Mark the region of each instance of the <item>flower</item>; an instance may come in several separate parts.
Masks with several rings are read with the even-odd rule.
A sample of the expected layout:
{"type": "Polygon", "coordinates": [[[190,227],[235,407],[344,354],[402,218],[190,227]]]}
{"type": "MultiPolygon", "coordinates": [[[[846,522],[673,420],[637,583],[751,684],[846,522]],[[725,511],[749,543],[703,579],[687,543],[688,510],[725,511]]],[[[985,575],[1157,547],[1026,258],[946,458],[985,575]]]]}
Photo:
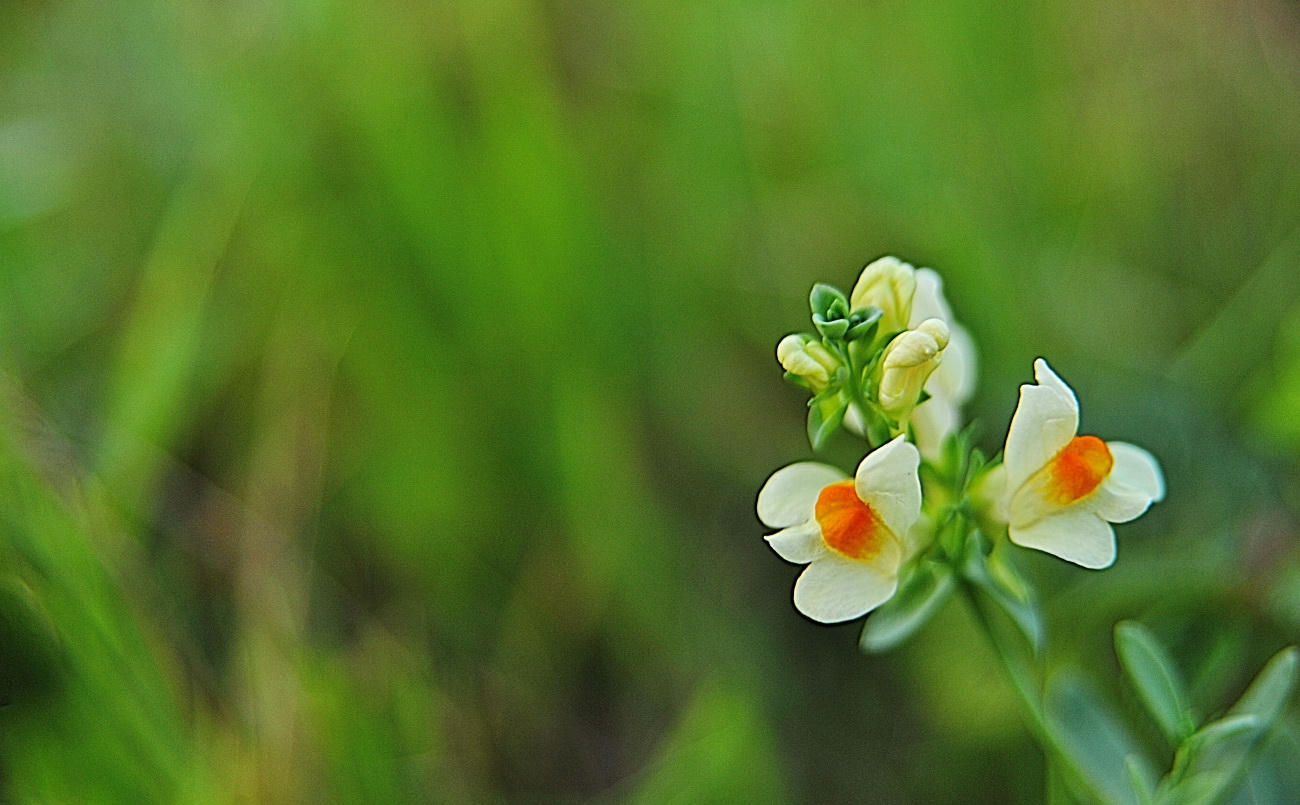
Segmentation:
{"type": "Polygon", "coordinates": [[[778,343],[776,352],[778,361],[787,372],[804,380],[812,390],[819,391],[826,387],[832,374],[840,367],[841,363],[823,344],[807,335],[793,334],[785,337],[778,343]]]}
{"type": "Polygon", "coordinates": [[[1092,435],[1077,436],[1079,411],[1076,395],[1041,358],[1034,362],[1037,385],[1021,385],[1019,404],[1011,421],[1004,453],[1005,476],[1005,510],[1011,542],[1042,551],[1090,569],[1110,567],[1117,555],[1112,523],[1127,522],[1144,513],[1151,503],[1163,499],[1165,490],[1161,471],[1154,457],[1141,448],[1121,442],[1105,442],[1092,435]]]}
{"type": "Polygon", "coordinates": [[[917,286],[914,267],[891,256],[885,256],[865,266],[850,295],[850,305],[854,311],[870,305],[883,310],[877,330],[883,334],[898,332],[905,329],[909,319],[917,286]]]}
{"type": "Polygon", "coordinates": [[[882,409],[891,414],[905,418],[915,406],[925,383],[941,362],[941,354],[949,342],[949,331],[943,320],[932,318],[922,322],[914,329],[903,332],[894,338],[884,350],[881,361],[881,378],[879,384],[879,399],[882,409]]]}
{"type": "Polygon", "coordinates": [[[942,291],[942,281],[938,273],[928,267],[915,271],[916,289],[911,309],[909,326],[915,329],[921,321],[931,318],[942,320],[948,327],[949,341],[943,352],[942,360],[923,387],[931,397],[916,407],[910,420],[918,447],[922,455],[933,462],[939,459],[944,441],[949,434],[957,430],[960,420],[960,408],[973,394],[976,374],[976,354],[974,342],[969,333],[956,321],[942,291]]]}
{"type": "Polygon", "coordinates": [[[896,591],[899,568],[909,552],[908,533],[920,515],[921,491],[918,475],[919,455],[915,447],[900,436],[865,456],[852,480],[835,468],[810,461],[785,466],[770,477],[758,494],[757,513],[766,526],[780,530],[765,539],[784,560],[808,565],[795,584],[793,600],[797,609],[809,618],[827,624],[858,618],[891,598],[896,591]]]}

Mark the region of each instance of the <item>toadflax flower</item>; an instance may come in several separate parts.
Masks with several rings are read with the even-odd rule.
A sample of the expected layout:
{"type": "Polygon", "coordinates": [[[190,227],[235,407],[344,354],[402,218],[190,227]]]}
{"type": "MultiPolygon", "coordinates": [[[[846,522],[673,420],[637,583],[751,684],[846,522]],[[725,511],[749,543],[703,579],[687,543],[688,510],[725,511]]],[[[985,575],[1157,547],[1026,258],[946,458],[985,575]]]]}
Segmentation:
{"type": "Polygon", "coordinates": [[[907,536],[920,514],[921,492],[918,475],[919,455],[915,447],[900,436],[865,456],[852,480],[836,468],[813,462],[801,462],[784,467],[771,476],[758,494],[757,513],[766,526],[782,530],[765,537],[774,550],[785,560],[808,565],[794,586],[794,604],[805,616],[825,624],[858,618],[888,600],[896,592],[899,567],[909,554],[907,536]]]}
{"type": "Polygon", "coordinates": [[[1164,483],[1158,463],[1146,450],[1121,442],[1105,442],[1093,435],[1078,436],[1079,407],[1074,391],[1054,373],[1045,361],[1039,358],[1034,364],[1037,385],[1021,385],[1019,404],[1011,421],[1004,453],[1005,507],[1010,541],[1022,546],[1041,550],[1087,568],[1099,569],[1111,566],[1117,553],[1112,523],[1128,522],[1145,512],[1152,502],[1164,499],[1164,483]]]}

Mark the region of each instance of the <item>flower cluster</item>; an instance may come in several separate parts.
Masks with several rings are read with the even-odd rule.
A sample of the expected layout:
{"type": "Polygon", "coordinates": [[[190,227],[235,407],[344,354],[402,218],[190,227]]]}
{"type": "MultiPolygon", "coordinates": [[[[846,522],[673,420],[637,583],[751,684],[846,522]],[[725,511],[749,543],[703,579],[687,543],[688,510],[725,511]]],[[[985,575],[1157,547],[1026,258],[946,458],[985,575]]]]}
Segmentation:
{"type": "Polygon", "coordinates": [[[782,559],[807,565],[795,585],[794,604],[808,617],[827,624],[861,617],[894,597],[903,579],[924,560],[955,568],[979,552],[985,536],[1044,551],[1089,569],[1107,568],[1116,558],[1113,524],[1132,520],[1165,495],[1157,460],[1138,446],[1078,434],[1079,406],[1073,390],[1040,358],[1034,365],[1036,384],[1023,385],[1000,462],[990,463],[968,445],[968,431],[961,430],[961,409],[974,390],[976,352],[971,335],[954,319],[937,273],[887,256],[866,266],[849,295],[822,283],[814,287],[810,301],[815,331],[788,335],[777,345],[777,358],[789,379],[810,391],[808,435],[815,450],[819,450],[839,427],[866,438],[871,447],[852,478],[833,466],[811,462],[794,463],[773,473],[757,496],[759,520],[776,531],[766,539],[782,559]]]}

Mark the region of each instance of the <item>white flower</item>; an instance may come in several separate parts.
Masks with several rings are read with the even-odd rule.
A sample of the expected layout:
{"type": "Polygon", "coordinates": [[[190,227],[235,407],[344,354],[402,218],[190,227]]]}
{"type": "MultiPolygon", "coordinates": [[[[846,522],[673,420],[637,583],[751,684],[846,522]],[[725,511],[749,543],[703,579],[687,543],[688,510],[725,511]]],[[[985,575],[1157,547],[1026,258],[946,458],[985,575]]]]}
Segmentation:
{"type": "Polygon", "coordinates": [[[794,603],[801,613],[821,623],[834,623],[860,617],[888,600],[896,592],[898,571],[907,554],[907,535],[920,514],[921,492],[918,475],[919,455],[915,447],[900,436],[864,457],[853,479],[847,479],[839,469],[812,462],[797,463],[780,469],[769,478],[758,495],[757,513],[766,526],[782,530],[766,537],[773,549],[786,561],[808,565],[795,584],[794,603]]]}
{"type": "Polygon", "coordinates": [[[881,378],[879,384],[879,401],[883,410],[891,414],[905,417],[914,408],[922,390],[928,379],[941,363],[941,354],[949,342],[949,330],[941,319],[931,318],[920,323],[916,328],[904,332],[895,337],[884,350],[881,361],[881,378]]]}
{"type": "Polygon", "coordinates": [[[1040,358],[1034,364],[1037,385],[1021,385],[1019,404],[1011,421],[1004,453],[1008,531],[1012,543],[1041,550],[1087,568],[1100,569],[1113,564],[1116,552],[1114,532],[1110,524],[1130,521],[1145,512],[1152,502],[1163,499],[1165,490],[1159,464],[1146,450],[1121,442],[1105,442],[1094,436],[1077,436],[1079,410],[1076,395],[1040,358]]]}
{"type": "Polygon", "coordinates": [[[931,460],[938,460],[945,438],[959,427],[961,406],[968,401],[974,390],[976,374],[976,354],[974,342],[969,333],[956,322],[942,291],[942,281],[938,273],[926,267],[915,271],[916,288],[908,326],[915,328],[925,319],[936,318],[948,325],[949,340],[940,363],[923,386],[930,398],[916,407],[910,419],[916,441],[922,455],[931,460]]]}
{"type": "Polygon", "coordinates": [[[850,295],[850,307],[855,310],[871,305],[882,309],[882,315],[878,327],[880,333],[894,333],[905,329],[911,315],[913,299],[917,286],[914,267],[888,255],[872,262],[863,269],[850,295]]]}

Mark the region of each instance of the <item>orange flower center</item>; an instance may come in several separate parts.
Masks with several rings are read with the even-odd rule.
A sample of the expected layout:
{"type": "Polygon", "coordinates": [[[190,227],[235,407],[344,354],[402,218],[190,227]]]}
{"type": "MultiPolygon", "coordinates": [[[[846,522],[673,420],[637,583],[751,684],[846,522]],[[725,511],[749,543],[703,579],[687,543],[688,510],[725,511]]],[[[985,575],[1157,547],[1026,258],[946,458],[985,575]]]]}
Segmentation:
{"type": "Polygon", "coordinates": [[[1062,505],[1070,504],[1092,493],[1111,471],[1114,462],[1111,453],[1105,443],[1095,436],[1076,436],[1051,461],[1049,465],[1050,475],[1049,500],[1062,505]]]}
{"type": "Polygon", "coordinates": [[[821,490],[815,508],[815,516],[821,528],[823,538],[827,546],[841,554],[855,560],[867,560],[877,555],[891,532],[873,509],[858,497],[854,480],[845,480],[827,486],[821,490]]]}

